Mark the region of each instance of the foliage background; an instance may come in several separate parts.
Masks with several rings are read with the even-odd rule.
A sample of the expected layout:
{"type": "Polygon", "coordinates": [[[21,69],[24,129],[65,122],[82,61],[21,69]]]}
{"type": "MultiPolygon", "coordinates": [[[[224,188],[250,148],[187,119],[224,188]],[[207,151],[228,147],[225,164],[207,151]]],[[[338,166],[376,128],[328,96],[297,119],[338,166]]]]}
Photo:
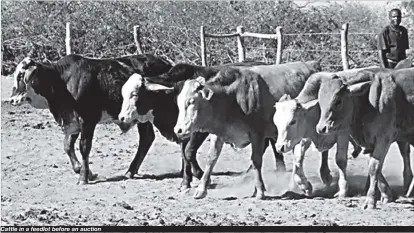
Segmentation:
{"type": "MultiPolygon", "coordinates": [[[[144,52],[159,55],[177,63],[184,62],[201,65],[200,48],[200,26],[205,25],[207,33],[234,33],[238,25],[244,26],[245,31],[263,33],[275,33],[276,26],[282,26],[283,33],[306,33],[310,32],[339,33],[343,23],[349,23],[349,33],[350,67],[373,65],[377,64],[375,34],[352,35],[352,33],[378,33],[381,28],[388,23],[387,13],[393,6],[403,9],[403,25],[409,29],[410,44],[414,47],[414,1],[407,1],[397,4],[388,4],[381,7],[376,7],[352,1],[339,3],[307,5],[305,1],[299,3],[291,1],[9,1],[1,1],[2,67],[2,74],[6,75],[12,72],[19,61],[29,55],[40,61],[55,61],[65,55],[65,22],[71,22],[72,52],[94,57],[113,57],[135,53],[136,49],[133,38],[133,25],[139,25],[144,52]]],[[[284,36],[282,62],[298,60],[322,59],[323,68],[330,70],[341,70],[340,47],[340,35],[320,35],[304,36],[284,36]]],[[[207,39],[207,64],[212,65],[237,61],[236,39],[232,39],[207,39]]],[[[276,44],[274,40],[246,38],[246,59],[274,62],[276,44]]]]}

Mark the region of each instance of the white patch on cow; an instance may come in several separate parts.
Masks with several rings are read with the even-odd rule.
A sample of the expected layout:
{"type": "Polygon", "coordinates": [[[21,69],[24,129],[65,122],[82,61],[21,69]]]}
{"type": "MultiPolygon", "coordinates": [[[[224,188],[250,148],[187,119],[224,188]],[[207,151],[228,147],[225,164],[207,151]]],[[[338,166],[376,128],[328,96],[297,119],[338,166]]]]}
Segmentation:
{"type": "Polygon", "coordinates": [[[296,139],[299,136],[295,135],[289,135],[298,131],[292,127],[296,127],[297,122],[295,122],[295,112],[297,109],[297,103],[293,100],[285,100],[287,101],[277,102],[275,105],[276,110],[273,119],[273,121],[276,126],[278,131],[278,135],[276,145],[278,147],[284,146],[288,148],[289,151],[291,148],[301,140],[296,141],[292,141],[292,138],[296,139]]]}
{"type": "Polygon", "coordinates": [[[135,118],[136,120],[138,116],[137,110],[135,105],[138,99],[137,92],[137,91],[142,85],[142,76],[138,74],[132,74],[127,81],[123,86],[121,91],[123,99],[122,107],[120,112],[118,116],[119,121],[126,123],[132,122],[135,118]]]}
{"type": "Polygon", "coordinates": [[[177,104],[179,111],[179,113],[175,128],[174,129],[174,130],[176,134],[179,129],[182,130],[183,134],[189,134],[191,123],[191,119],[186,119],[189,117],[187,117],[189,109],[187,108],[192,108],[192,106],[185,107],[186,103],[189,94],[192,93],[193,85],[191,85],[195,82],[199,83],[198,82],[193,80],[187,80],[189,81],[185,81],[183,87],[181,91],[177,97],[177,104]]]}
{"type": "Polygon", "coordinates": [[[143,84],[144,80],[142,76],[138,74],[132,74],[122,88],[122,94],[123,100],[121,112],[118,116],[119,121],[126,123],[130,123],[136,120],[141,123],[150,122],[152,123],[154,120],[153,110],[149,110],[145,115],[139,115],[137,111],[136,104],[138,97],[136,92],[143,84]]]}
{"type": "Polygon", "coordinates": [[[138,122],[142,123],[149,122],[153,123],[154,119],[153,111],[152,109],[148,111],[145,115],[141,115],[137,114],[138,117],[137,118],[138,122]]]}
{"type": "Polygon", "coordinates": [[[19,78],[18,78],[20,74],[26,72],[26,69],[22,68],[31,62],[31,58],[29,57],[27,57],[23,59],[17,66],[13,76],[14,82],[14,83],[13,87],[18,88],[18,84],[19,78]]]}

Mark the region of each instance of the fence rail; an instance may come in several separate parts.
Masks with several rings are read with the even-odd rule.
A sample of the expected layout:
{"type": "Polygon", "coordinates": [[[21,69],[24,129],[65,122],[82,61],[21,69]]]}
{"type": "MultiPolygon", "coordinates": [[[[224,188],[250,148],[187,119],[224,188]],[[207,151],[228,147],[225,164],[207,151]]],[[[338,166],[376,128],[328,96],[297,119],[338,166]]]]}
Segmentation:
{"type": "Polygon", "coordinates": [[[349,44],[348,39],[349,35],[376,35],[376,33],[366,32],[368,33],[363,33],[359,32],[349,33],[349,23],[344,23],[339,32],[325,33],[282,33],[282,28],[277,26],[275,34],[265,34],[253,32],[244,32],[243,26],[238,26],[235,33],[227,33],[217,34],[207,33],[205,26],[200,26],[201,54],[202,65],[207,66],[206,42],[206,38],[214,38],[218,39],[223,38],[230,38],[234,37],[237,38],[238,58],[238,62],[243,62],[245,59],[246,48],[243,42],[245,37],[253,37],[261,39],[269,39],[276,40],[277,44],[276,48],[247,47],[248,49],[254,48],[270,50],[276,49],[276,64],[280,64],[282,59],[282,53],[284,50],[290,52],[327,52],[340,54],[342,63],[341,67],[345,70],[349,69],[349,63],[350,53],[373,53],[377,51],[373,50],[365,50],[361,51],[353,50],[349,51],[348,47],[349,44]],[[282,44],[284,36],[313,36],[316,35],[329,35],[333,36],[340,35],[340,50],[315,50],[297,49],[283,48],[282,44]]]}
{"type": "Polygon", "coordinates": [[[219,34],[211,34],[205,32],[205,26],[200,26],[200,44],[202,61],[202,65],[205,66],[207,65],[206,58],[207,57],[206,52],[206,47],[205,43],[206,37],[215,38],[226,38],[237,37],[238,57],[239,62],[243,62],[245,60],[245,56],[244,37],[251,37],[263,39],[273,39],[277,41],[277,45],[276,49],[277,53],[276,60],[276,64],[279,64],[281,62],[282,48],[282,36],[281,27],[276,27],[276,34],[268,34],[249,32],[244,32],[244,28],[241,26],[236,27],[237,33],[219,34]]]}

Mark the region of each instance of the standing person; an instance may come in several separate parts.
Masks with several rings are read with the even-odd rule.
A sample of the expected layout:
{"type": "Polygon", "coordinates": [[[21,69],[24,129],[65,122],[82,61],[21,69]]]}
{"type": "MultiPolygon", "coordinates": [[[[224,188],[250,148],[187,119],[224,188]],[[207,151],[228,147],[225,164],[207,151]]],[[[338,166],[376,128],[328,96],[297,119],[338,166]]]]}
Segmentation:
{"type": "Polygon", "coordinates": [[[400,10],[395,8],[395,9],[390,10],[389,14],[390,24],[383,28],[378,36],[378,52],[380,63],[381,68],[389,68],[393,69],[399,61],[406,59],[406,50],[409,49],[408,34],[407,30],[404,26],[400,26],[402,14],[400,10]]]}

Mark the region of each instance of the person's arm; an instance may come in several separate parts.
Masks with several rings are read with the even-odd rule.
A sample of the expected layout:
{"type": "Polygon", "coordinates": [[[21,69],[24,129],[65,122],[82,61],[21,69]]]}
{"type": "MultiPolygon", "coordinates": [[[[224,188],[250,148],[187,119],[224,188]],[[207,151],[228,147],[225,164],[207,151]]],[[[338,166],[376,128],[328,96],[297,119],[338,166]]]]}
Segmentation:
{"type": "Polygon", "coordinates": [[[386,38],[384,29],[378,34],[377,39],[378,57],[379,59],[380,67],[384,68],[388,67],[388,62],[386,58],[386,52],[388,48],[386,41],[387,41],[386,38]]]}
{"type": "Polygon", "coordinates": [[[386,50],[378,50],[378,54],[380,65],[381,68],[385,68],[388,67],[388,62],[386,58],[386,50]]]}

